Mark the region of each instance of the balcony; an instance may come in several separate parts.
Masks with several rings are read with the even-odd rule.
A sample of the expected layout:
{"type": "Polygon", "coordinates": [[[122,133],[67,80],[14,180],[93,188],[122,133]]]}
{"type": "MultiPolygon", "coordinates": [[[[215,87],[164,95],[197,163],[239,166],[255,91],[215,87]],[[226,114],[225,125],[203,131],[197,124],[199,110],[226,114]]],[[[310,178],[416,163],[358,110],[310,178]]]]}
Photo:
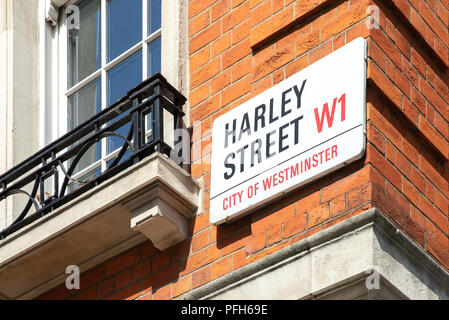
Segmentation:
{"type": "Polygon", "coordinates": [[[171,86],[162,75],[156,74],[133,89],[123,98],[13,168],[0,177],[0,210],[6,210],[12,203],[16,209],[21,203],[23,210],[18,211],[11,224],[0,232],[0,298],[11,299],[28,299],[33,298],[63,282],[67,276],[64,271],[68,265],[78,265],[82,272],[148,239],[159,249],[163,250],[185,239],[187,235],[187,218],[197,210],[199,185],[189,174],[189,138],[182,126],[182,107],[187,99],[171,86]],[[107,159],[100,159],[98,169],[86,174],[89,167],[83,171],[78,170],[80,162],[95,144],[106,143],[110,139],[122,141],[122,146],[109,155],[107,159]],[[128,135],[122,135],[125,128],[128,135]]]}

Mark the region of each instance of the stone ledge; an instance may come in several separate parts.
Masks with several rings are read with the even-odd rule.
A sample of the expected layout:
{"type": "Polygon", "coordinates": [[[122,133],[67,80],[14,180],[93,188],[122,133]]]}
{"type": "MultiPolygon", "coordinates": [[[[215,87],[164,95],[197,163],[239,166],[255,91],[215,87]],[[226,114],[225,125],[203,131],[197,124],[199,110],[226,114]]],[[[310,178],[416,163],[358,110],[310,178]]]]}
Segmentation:
{"type": "Polygon", "coordinates": [[[187,293],[176,299],[222,299],[231,300],[252,299],[257,300],[286,299],[449,299],[449,273],[375,209],[371,210],[349,219],[302,240],[294,244],[187,293]],[[368,290],[365,285],[366,280],[374,271],[378,272],[381,290],[368,290]]]}
{"type": "Polygon", "coordinates": [[[81,273],[148,239],[143,234],[131,228],[133,204],[144,204],[155,200],[159,203],[170,203],[168,214],[166,206],[160,205],[159,222],[167,219],[166,223],[159,226],[158,233],[171,234],[173,227],[169,225],[175,221],[179,235],[168,239],[158,238],[159,247],[164,248],[182,240],[186,233],[184,229],[187,225],[186,218],[194,213],[197,208],[199,185],[191,176],[163,155],[156,153],[131,167],[40,219],[11,235],[0,242],[0,296],[10,299],[31,299],[64,282],[67,276],[65,272],[67,265],[79,265],[81,273]]]}

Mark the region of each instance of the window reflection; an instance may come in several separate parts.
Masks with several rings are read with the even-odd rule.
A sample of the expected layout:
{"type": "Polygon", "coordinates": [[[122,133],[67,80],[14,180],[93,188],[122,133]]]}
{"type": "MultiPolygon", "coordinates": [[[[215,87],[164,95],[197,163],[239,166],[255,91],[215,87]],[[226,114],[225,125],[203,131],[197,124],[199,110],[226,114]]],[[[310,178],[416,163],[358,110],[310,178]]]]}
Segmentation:
{"type": "Polygon", "coordinates": [[[80,30],[74,29],[69,30],[68,39],[68,87],[71,87],[79,82],[101,67],[101,0],[84,0],[76,4],[80,11],[80,30]]]}
{"type": "Polygon", "coordinates": [[[142,0],[107,0],[107,6],[108,10],[107,25],[108,57],[108,62],[111,61],[142,40],[142,0]]]}
{"type": "MultiPolygon", "coordinates": [[[[108,82],[108,105],[110,105],[125,95],[130,89],[139,84],[142,80],[142,53],[139,51],[109,71],[107,75],[108,79],[107,84],[108,82]]],[[[112,152],[123,145],[124,140],[116,137],[112,137],[108,139],[108,153],[112,152]]],[[[115,132],[125,137],[126,137],[130,127],[130,123],[115,132]]]]}

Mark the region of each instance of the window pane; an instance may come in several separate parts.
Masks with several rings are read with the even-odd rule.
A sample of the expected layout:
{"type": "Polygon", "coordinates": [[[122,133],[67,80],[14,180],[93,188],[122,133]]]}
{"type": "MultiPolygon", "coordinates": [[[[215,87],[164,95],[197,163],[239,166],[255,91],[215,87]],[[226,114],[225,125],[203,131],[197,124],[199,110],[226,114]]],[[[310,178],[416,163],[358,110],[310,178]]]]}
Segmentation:
{"type": "Polygon", "coordinates": [[[108,62],[114,59],[137,43],[142,40],[142,0],[108,0],[107,36],[108,48],[108,62]]]}
{"type": "Polygon", "coordinates": [[[149,35],[161,28],[161,0],[148,0],[149,2],[148,7],[149,13],[148,11],[149,23],[148,25],[149,29],[149,35]]]}
{"type": "MultiPolygon", "coordinates": [[[[84,87],[72,95],[68,99],[68,113],[67,111],[68,118],[67,129],[70,131],[89,119],[101,110],[101,82],[99,78],[84,87]]],[[[101,158],[101,141],[91,147],[84,155],[79,162],[74,173],[78,172],[101,158]]]]}
{"type": "Polygon", "coordinates": [[[80,19],[79,30],[71,27],[73,17],[69,14],[67,18],[68,38],[68,87],[71,87],[101,67],[101,19],[100,0],[84,0],[77,4],[80,14],[80,19]]]}
{"type": "Polygon", "coordinates": [[[153,41],[148,45],[148,74],[150,77],[154,74],[158,72],[161,72],[161,36],[153,41]]]}
{"type": "MultiPolygon", "coordinates": [[[[107,73],[108,79],[108,98],[107,102],[109,106],[125,95],[131,89],[142,82],[142,54],[140,50],[111,70],[107,73]]],[[[124,140],[117,137],[112,137],[108,139],[108,153],[112,152],[123,145],[124,140]]],[[[130,128],[130,124],[128,124],[117,130],[116,133],[120,134],[126,138],[130,128]]]]}
{"type": "MultiPolygon", "coordinates": [[[[97,167],[99,168],[94,169],[86,174],[78,178],[77,181],[82,182],[88,182],[100,176],[101,174],[101,167],[97,167]]],[[[83,186],[85,184],[81,183],[72,182],[68,184],[68,189],[69,193],[83,186]]]]}

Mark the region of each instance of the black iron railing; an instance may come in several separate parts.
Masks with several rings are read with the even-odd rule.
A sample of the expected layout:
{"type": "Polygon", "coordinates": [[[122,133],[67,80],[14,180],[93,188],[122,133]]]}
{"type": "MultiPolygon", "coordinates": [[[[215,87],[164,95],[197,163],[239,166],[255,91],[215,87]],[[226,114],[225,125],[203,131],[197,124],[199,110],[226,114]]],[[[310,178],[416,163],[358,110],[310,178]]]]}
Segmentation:
{"type": "Polygon", "coordinates": [[[33,155],[4,174],[0,176],[0,202],[15,194],[22,194],[27,196],[26,204],[23,210],[6,229],[0,232],[0,240],[96,186],[156,151],[171,157],[180,165],[185,167],[182,158],[178,156],[185,150],[180,150],[181,143],[173,142],[177,150],[173,150],[164,138],[164,110],[168,111],[173,117],[173,130],[181,129],[183,113],[182,107],[187,99],[166,81],[163,76],[158,73],[128,92],[126,96],[33,155]],[[83,181],[72,177],[81,158],[92,146],[101,140],[110,137],[117,137],[124,142],[118,153],[103,172],[88,181],[83,181]],[[129,125],[129,130],[126,137],[118,133],[119,129],[129,125]],[[79,186],[71,191],[69,187],[71,183],[79,186]],[[147,122],[151,128],[149,136],[147,122]]]}

